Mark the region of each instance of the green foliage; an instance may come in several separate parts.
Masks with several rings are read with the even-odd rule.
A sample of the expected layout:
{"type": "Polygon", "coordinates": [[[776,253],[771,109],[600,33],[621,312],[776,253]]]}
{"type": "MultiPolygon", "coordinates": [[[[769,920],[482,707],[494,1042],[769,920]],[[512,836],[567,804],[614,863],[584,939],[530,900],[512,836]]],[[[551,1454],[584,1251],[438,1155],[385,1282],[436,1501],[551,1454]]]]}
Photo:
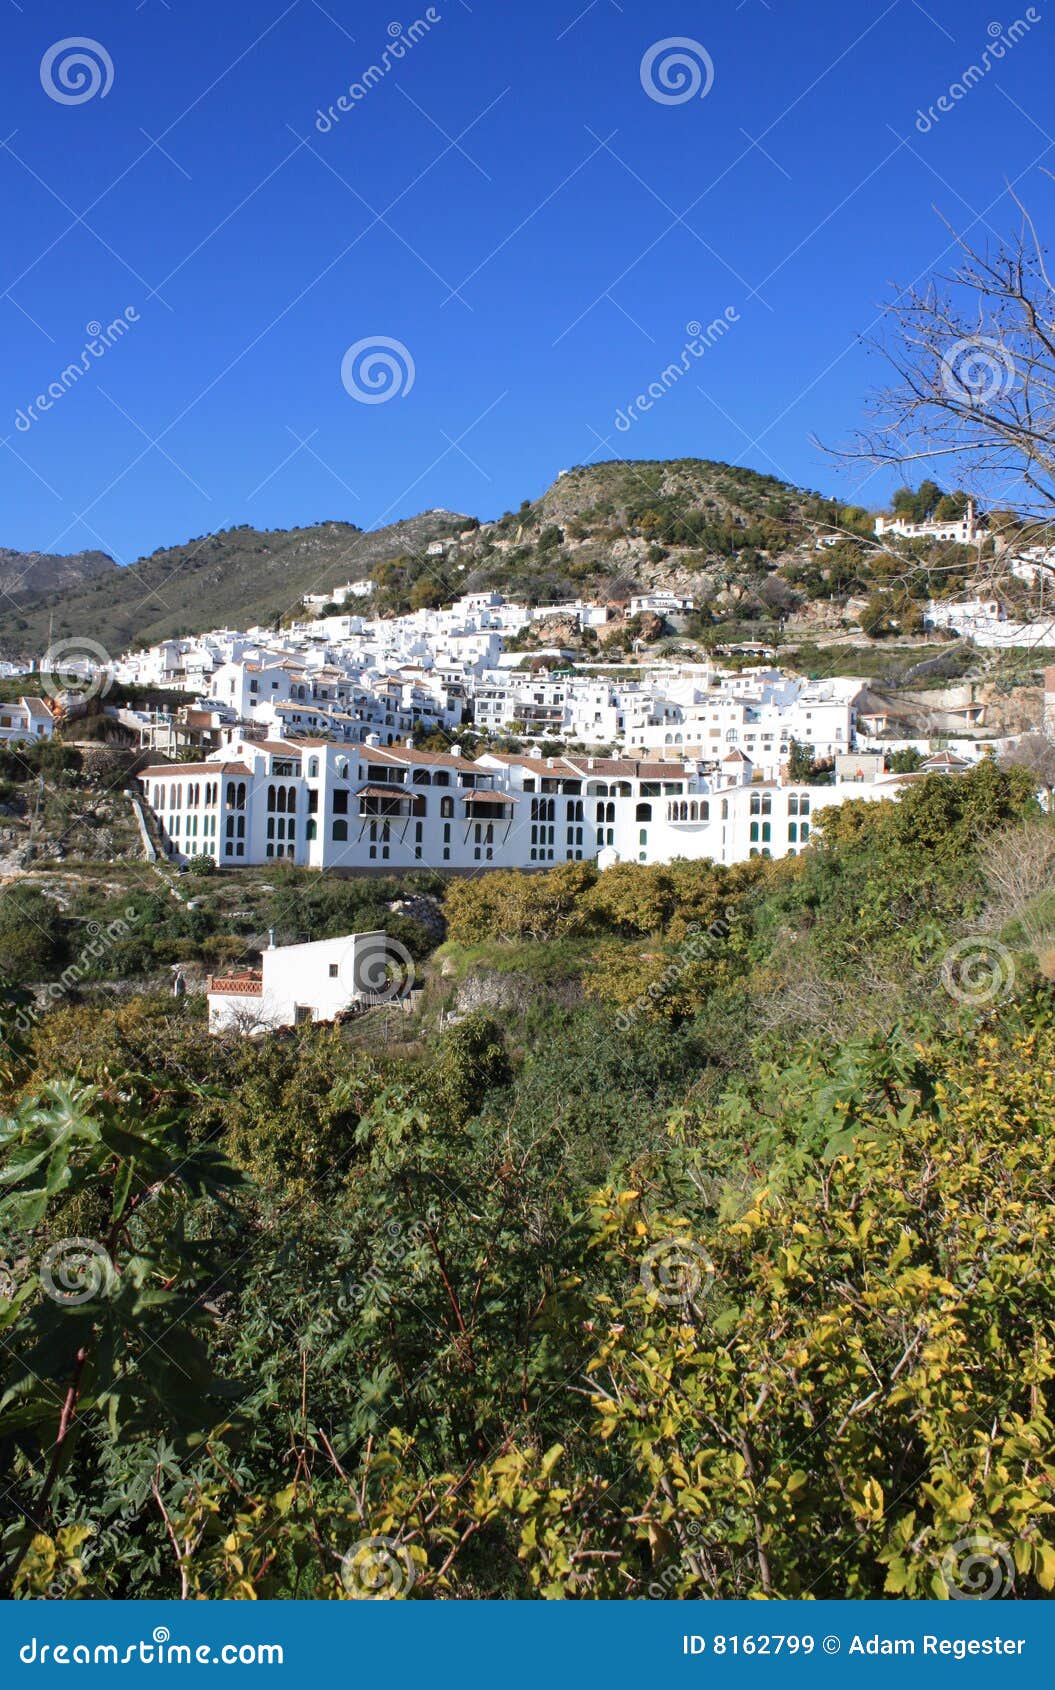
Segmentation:
{"type": "MultiPolygon", "coordinates": [[[[830,812],[807,851],[787,861],[562,867],[450,881],[443,894],[450,933],[412,1007],[246,1039],[206,1034],[200,997],[72,1003],[24,1026],[0,1051],[12,1112],[0,1126],[1,1460],[16,1514],[6,1532],[3,1591],[17,1595],[343,1599],[355,1595],[367,1538],[389,1539],[399,1595],[421,1598],[949,1597],[969,1542],[988,1540],[1003,1596],[1038,1597],[1055,1589],[1051,1480],[1055,1259],[1055,997],[1025,946],[1028,922],[992,910],[993,861],[1025,862],[1028,910],[1047,911],[1050,820],[1035,809],[1032,776],[985,762],[964,776],[913,781],[900,804],[850,803],[830,812]],[[84,1301],[56,1300],[44,1282],[53,1246],[93,1242],[111,1265],[84,1301]],[[944,965],[960,940],[992,948],[1005,973],[992,989],[951,991],[944,965]]],[[[361,924],[392,892],[383,882],[328,882],[279,870],[236,893],[249,940],[264,909],[315,934],[361,924]]],[[[163,893],[145,918],[151,943],[207,945],[231,883],[197,884],[193,911],[163,893]]],[[[75,1295],[100,1256],[63,1256],[75,1295]]]]}
{"type": "Polygon", "coordinates": [[[55,901],[34,888],[8,887],[0,896],[0,964],[7,979],[13,983],[44,982],[62,971],[68,952],[69,925],[55,901]]]}
{"type": "Polygon", "coordinates": [[[84,1520],[69,1521],[86,1469],[95,1466],[110,1478],[109,1513],[116,1513],[129,1475],[150,1473],[159,1441],[176,1453],[221,1418],[227,1392],[211,1363],[208,1335],[216,1320],[205,1295],[223,1269],[230,1199],[239,1180],[213,1146],[191,1143],[187,1131],[188,1098],[177,1099],[137,1076],[121,1096],[88,1087],[52,1085],[0,1123],[4,1194],[0,1202],[0,1232],[9,1255],[0,1305],[5,1357],[0,1389],[0,1445],[17,1512],[2,1541],[16,1590],[54,1569],[54,1556],[76,1563],[75,1551],[91,1529],[84,1520]]]}

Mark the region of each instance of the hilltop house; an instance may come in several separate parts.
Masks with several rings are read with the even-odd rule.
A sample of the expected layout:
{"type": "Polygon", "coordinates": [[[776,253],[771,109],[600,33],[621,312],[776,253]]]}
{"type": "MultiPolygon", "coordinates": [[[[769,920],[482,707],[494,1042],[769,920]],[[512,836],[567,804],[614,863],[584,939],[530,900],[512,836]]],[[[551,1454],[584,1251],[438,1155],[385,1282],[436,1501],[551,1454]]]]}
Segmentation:
{"type": "Polygon", "coordinates": [[[279,947],[271,943],[262,955],[260,968],[231,969],[206,980],[210,1033],[234,1030],[253,1034],[308,1022],[328,1021],[357,1004],[373,1001],[382,990],[389,955],[385,933],[380,930],[279,947]]]}
{"type": "Polygon", "coordinates": [[[931,518],[917,523],[899,515],[890,518],[883,515],[876,516],[874,530],[878,539],[891,534],[903,538],[923,538],[965,544],[973,544],[984,536],[985,529],[976,516],[974,502],[969,499],[963,516],[941,520],[931,518]]]}

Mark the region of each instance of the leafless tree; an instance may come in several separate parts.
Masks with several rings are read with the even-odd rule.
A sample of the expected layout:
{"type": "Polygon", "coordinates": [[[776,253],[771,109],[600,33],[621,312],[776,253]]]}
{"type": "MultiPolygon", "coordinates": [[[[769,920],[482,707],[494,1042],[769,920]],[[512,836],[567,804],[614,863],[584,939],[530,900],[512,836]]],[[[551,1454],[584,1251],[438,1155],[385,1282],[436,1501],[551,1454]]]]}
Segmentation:
{"type": "Polygon", "coordinates": [[[1027,821],[1016,828],[1002,830],[980,846],[981,866],[989,893],[988,921],[995,928],[1013,920],[1019,924],[1031,949],[1037,952],[1051,945],[1055,932],[1049,894],[1055,891],[1055,820],[1046,817],[1027,821]]]}
{"type": "Polygon", "coordinates": [[[1034,777],[1047,796],[1047,806],[1050,812],[1054,807],[1053,800],[1055,793],[1055,741],[1043,733],[1027,733],[1018,738],[1001,759],[1002,766],[1009,768],[1017,766],[1027,769],[1034,777]]]}
{"type": "Polygon", "coordinates": [[[861,463],[907,470],[951,460],[958,483],[970,492],[1006,488],[1020,509],[1044,522],[1055,519],[1055,288],[1034,223],[1016,197],[1021,219],[1019,230],[990,252],[952,233],[960,257],[950,272],[899,291],[885,310],[881,334],[868,343],[892,369],[893,379],[875,392],[869,407],[869,424],[843,456],[861,463]]]}

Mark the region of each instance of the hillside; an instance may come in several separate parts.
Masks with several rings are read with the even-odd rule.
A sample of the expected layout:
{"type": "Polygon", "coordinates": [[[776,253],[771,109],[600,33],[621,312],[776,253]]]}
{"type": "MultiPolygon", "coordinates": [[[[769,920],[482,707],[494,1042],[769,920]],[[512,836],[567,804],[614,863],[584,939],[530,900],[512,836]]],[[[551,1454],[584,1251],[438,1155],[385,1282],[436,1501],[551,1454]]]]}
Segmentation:
{"type": "Polygon", "coordinates": [[[0,548],[0,594],[6,600],[30,601],[44,595],[70,592],[93,580],[112,575],[117,566],[107,554],[96,550],[64,556],[52,554],[26,553],[0,548]]]}
{"type": "MultiPolygon", "coordinates": [[[[541,496],[489,522],[436,509],[369,533],[339,521],[266,532],[243,526],[158,551],[123,570],[100,556],[90,578],[65,582],[45,578],[38,591],[0,614],[0,652],[13,657],[44,651],[51,622],[56,639],[88,630],[110,653],[220,626],[266,625],[294,616],[303,597],[369,574],[377,585],[374,609],[385,616],[446,604],[468,590],[494,589],[534,604],[581,598],[624,601],[632,594],[664,586],[696,600],[695,637],[745,638],[793,619],[792,638],[836,634],[847,625],[883,635],[920,631],[919,605],[932,591],[949,592],[976,559],[962,548],[915,543],[914,569],[906,575],[905,552],[883,556],[873,542],[871,514],[748,469],[696,458],[667,461],[615,461],[565,470],[541,496]],[[443,555],[428,555],[429,544],[444,540],[443,555]]],[[[52,560],[50,564],[82,567],[84,559],[52,560]]]]}
{"type": "MultiPolygon", "coordinates": [[[[88,631],[111,654],[173,635],[200,632],[216,626],[267,624],[290,613],[306,593],[316,593],[371,572],[379,565],[406,552],[423,553],[429,541],[463,527],[466,519],[444,511],[433,511],[369,533],[336,521],[288,530],[262,531],[243,526],[161,549],[123,569],[92,553],[110,567],[51,582],[13,609],[5,604],[0,620],[0,651],[9,656],[32,656],[46,649],[50,627],[56,640],[88,631]]],[[[56,565],[80,562],[72,558],[46,560],[56,565]]]]}

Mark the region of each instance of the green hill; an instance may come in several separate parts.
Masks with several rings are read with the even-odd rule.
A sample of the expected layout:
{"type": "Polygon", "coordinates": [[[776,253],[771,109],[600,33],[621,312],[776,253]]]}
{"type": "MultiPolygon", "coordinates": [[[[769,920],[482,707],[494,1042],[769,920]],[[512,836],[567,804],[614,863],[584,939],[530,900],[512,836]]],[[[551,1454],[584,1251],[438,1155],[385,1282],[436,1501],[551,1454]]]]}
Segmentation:
{"type": "Polygon", "coordinates": [[[267,532],[243,526],[160,550],[123,569],[98,552],[68,559],[41,559],[23,581],[16,603],[0,597],[0,654],[37,656],[54,640],[87,633],[111,653],[221,626],[273,626],[296,615],[303,598],[367,575],[375,581],[374,610],[385,616],[448,603],[466,591],[494,589],[534,604],[581,598],[624,601],[633,593],[664,586],[695,599],[700,626],[737,630],[745,624],[774,623],[798,611],[875,597],[873,620],[882,633],[918,626],[918,600],[956,586],[954,548],[945,547],[933,582],[921,568],[903,588],[904,558],[877,557],[870,514],[749,469],[695,458],[666,461],[611,461],[564,470],[542,495],[489,522],[437,509],[368,533],[341,521],[267,532]]]}

